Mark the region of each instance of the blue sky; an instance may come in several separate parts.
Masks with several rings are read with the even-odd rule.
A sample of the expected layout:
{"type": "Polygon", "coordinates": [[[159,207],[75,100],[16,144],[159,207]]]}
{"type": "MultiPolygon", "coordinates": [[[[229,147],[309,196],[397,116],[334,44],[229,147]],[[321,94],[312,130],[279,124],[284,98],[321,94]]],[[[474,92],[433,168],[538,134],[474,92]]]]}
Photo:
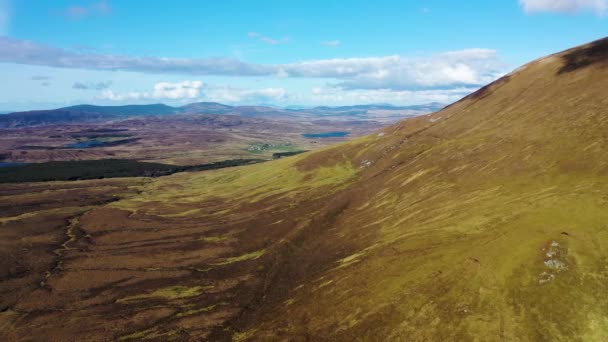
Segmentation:
{"type": "Polygon", "coordinates": [[[153,1],[83,0],[0,0],[0,110],[19,110],[57,107],[81,103],[109,104],[158,103],[178,104],[199,101],[215,101],[233,104],[270,104],[280,106],[340,105],[370,103],[414,104],[437,101],[447,103],[459,98],[522,64],[544,55],[606,36],[608,29],[608,0],[578,0],[416,1],[326,1],[153,1]]]}

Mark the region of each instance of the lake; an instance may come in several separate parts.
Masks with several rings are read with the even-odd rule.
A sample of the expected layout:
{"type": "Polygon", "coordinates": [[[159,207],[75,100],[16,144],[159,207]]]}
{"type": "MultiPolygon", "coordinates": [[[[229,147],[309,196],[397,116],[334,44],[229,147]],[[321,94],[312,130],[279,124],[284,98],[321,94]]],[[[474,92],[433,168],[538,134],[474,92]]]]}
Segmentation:
{"type": "Polygon", "coordinates": [[[11,167],[25,165],[28,163],[11,162],[0,162],[0,168],[5,167],[11,167]]]}
{"type": "Polygon", "coordinates": [[[335,132],[315,133],[311,133],[303,134],[303,137],[310,139],[321,138],[326,138],[345,137],[349,135],[351,133],[347,132],[339,132],[335,132]]]}
{"type": "Polygon", "coordinates": [[[83,140],[77,141],[77,142],[64,145],[63,148],[76,149],[82,149],[103,147],[107,147],[116,146],[120,145],[134,142],[139,140],[139,138],[136,138],[120,136],[112,137],[114,136],[106,136],[102,137],[90,138],[83,140]]]}
{"type": "Polygon", "coordinates": [[[112,143],[105,141],[106,142],[102,141],[89,140],[87,141],[83,141],[64,145],[64,148],[82,149],[100,147],[108,146],[112,146],[112,143]]]}

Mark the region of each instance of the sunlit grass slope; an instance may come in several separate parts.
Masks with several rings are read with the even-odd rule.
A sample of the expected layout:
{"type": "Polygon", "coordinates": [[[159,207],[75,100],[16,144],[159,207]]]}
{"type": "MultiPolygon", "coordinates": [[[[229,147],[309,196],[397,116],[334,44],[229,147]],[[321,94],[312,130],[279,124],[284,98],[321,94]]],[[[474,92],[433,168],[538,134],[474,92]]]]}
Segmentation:
{"type": "Polygon", "coordinates": [[[608,39],[533,62],[439,113],[401,122],[373,136],[309,156],[300,163],[320,162],[344,153],[357,167],[364,166],[357,182],[345,190],[347,201],[323,236],[335,242],[323,250],[303,250],[298,257],[319,253],[334,255],[335,259],[319,267],[313,278],[305,278],[286,291],[282,300],[244,324],[239,336],[246,339],[286,338],[292,336],[346,340],[529,340],[600,341],[608,339],[608,187],[608,39]],[[348,240],[351,250],[343,255],[336,248],[348,240]]]}
{"type": "MultiPolygon", "coordinates": [[[[22,294],[0,317],[8,336],[80,337],[95,340],[160,340],[431,341],[608,341],[608,200],[608,40],[602,40],[530,63],[440,112],[397,123],[377,133],[325,149],[272,162],[230,169],[169,176],[138,184],[119,200],[87,210],[68,226],[68,232],[78,232],[59,254],[61,269],[51,273],[43,288],[22,294]]],[[[8,224],[25,226],[31,217],[13,216],[8,224]]]]}

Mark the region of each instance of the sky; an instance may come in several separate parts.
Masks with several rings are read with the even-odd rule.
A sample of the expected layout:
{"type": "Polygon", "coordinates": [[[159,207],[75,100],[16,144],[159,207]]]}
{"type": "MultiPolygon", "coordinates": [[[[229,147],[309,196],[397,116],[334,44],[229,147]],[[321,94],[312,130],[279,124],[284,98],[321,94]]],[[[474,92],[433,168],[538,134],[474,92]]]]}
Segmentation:
{"type": "Polygon", "coordinates": [[[10,111],[53,108],[83,103],[110,105],[161,103],[173,105],[209,101],[238,105],[309,106],[384,103],[404,105],[436,102],[449,104],[523,64],[545,55],[608,36],[608,0],[471,0],[465,1],[439,0],[401,1],[273,0],[207,0],[152,1],[86,0],[0,0],[0,111],[10,111]]]}

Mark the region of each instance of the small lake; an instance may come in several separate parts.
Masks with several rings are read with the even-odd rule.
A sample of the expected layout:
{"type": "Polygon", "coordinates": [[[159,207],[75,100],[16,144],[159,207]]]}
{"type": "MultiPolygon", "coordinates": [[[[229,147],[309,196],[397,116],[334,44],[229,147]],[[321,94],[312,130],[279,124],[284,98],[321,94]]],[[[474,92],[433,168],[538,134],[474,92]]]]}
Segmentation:
{"type": "Polygon", "coordinates": [[[88,140],[90,141],[83,141],[64,145],[64,148],[82,149],[99,147],[110,146],[114,145],[110,142],[98,141],[92,140],[88,140]]]}
{"type": "Polygon", "coordinates": [[[349,135],[351,133],[347,132],[341,132],[335,131],[337,132],[314,133],[311,133],[303,134],[303,137],[310,139],[321,138],[336,138],[345,137],[349,135]]]}
{"type": "Polygon", "coordinates": [[[104,147],[108,147],[121,145],[134,142],[140,139],[136,138],[120,136],[115,137],[109,136],[105,136],[103,137],[99,137],[86,139],[82,140],[72,143],[64,145],[62,148],[75,149],[83,149],[104,147]]]}
{"type": "Polygon", "coordinates": [[[12,167],[25,165],[28,163],[11,162],[0,162],[0,168],[5,167],[12,167]]]}

